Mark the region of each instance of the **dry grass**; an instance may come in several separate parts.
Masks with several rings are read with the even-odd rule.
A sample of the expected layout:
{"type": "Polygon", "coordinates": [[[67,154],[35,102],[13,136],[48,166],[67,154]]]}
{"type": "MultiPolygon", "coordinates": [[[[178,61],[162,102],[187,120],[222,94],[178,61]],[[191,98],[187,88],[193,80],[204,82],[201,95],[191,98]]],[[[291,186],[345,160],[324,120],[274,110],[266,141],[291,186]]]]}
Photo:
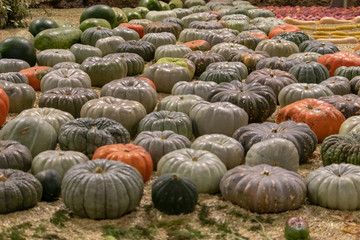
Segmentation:
{"type": "MultiPolygon", "coordinates": [[[[300,209],[293,211],[276,214],[267,214],[259,215],[245,210],[224,200],[220,194],[213,195],[201,194],[195,212],[191,214],[176,216],[168,216],[159,212],[151,206],[151,186],[156,177],[155,172],[150,180],[145,184],[144,195],[140,205],[136,210],[118,219],[97,221],[88,219],[82,219],[70,214],[61,200],[51,203],[40,202],[37,206],[29,210],[7,214],[0,216],[0,239],[103,239],[106,233],[116,236],[120,239],[262,239],[283,239],[283,230],[286,219],[292,216],[302,216],[309,222],[311,235],[313,240],[328,239],[359,239],[360,236],[343,232],[343,228],[349,220],[357,228],[359,223],[360,211],[338,211],[326,209],[305,203],[300,209]]],[[[66,10],[48,9],[33,9],[32,14],[32,19],[43,16],[69,21],[76,24],[83,9],[70,9],[66,10]]],[[[322,166],[319,153],[320,145],[307,163],[300,166],[299,174],[304,178],[312,171],[322,166]]],[[[0,30],[0,40],[13,35],[21,29],[0,30]]],[[[354,45],[341,45],[341,50],[351,51],[354,45]]],[[[14,118],[17,114],[10,114],[8,120],[14,118]]]]}

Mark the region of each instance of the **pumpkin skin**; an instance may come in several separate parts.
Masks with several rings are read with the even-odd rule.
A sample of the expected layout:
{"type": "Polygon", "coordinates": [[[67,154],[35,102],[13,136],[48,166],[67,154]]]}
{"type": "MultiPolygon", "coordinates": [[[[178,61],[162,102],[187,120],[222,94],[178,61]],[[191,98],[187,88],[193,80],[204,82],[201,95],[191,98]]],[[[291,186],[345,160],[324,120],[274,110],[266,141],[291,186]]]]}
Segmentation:
{"type": "Polygon", "coordinates": [[[353,66],[349,67],[343,66],[341,66],[337,68],[334,73],[334,76],[343,76],[350,80],[351,80],[355,77],[360,75],[360,66],[353,66]]]}
{"type": "Polygon", "coordinates": [[[17,72],[9,72],[7,73],[0,73],[0,80],[6,81],[10,83],[17,83],[15,84],[23,83],[28,84],[29,82],[27,78],[24,74],[17,72]]]}
{"type": "Polygon", "coordinates": [[[137,32],[140,38],[142,38],[145,34],[145,30],[143,26],[139,24],[123,23],[122,23],[117,27],[124,27],[128,28],[137,32]]]}
{"type": "Polygon", "coordinates": [[[207,99],[208,94],[211,89],[216,86],[217,86],[217,83],[213,82],[193,81],[192,82],[180,81],[175,84],[172,89],[171,94],[174,95],[180,95],[191,94],[199,96],[203,98],[203,99],[207,99]]]}
{"type": "Polygon", "coordinates": [[[323,65],[317,62],[305,62],[303,63],[297,64],[290,68],[288,72],[296,77],[297,81],[301,83],[319,83],[329,78],[330,77],[328,69],[323,65]]]}
{"type": "Polygon", "coordinates": [[[98,147],[105,145],[120,143],[130,143],[130,135],[128,131],[120,124],[114,121],[107,118],[99,118],[95,119],[87,118],[78,118],[68,122],[63,125],[60,130],[58,140],[61,149],[66,151],[70,150],[82,152],[90,158],[98,147]]]}
{"type": "Polygon", "coordinates": [[[116,53],[116,52],[118,45],[124,43],[125,41],[122,37],[118,36],[110,36],[112,37],[102,38],[100,39],[96,42],[95,47],[101,50],[101,56],[105,56],[109,54],[116,53]]]}
{"type": "Polygon", "coordinates": [[[203,135],[195,139],[195,140],[191,145],[192,149],[202,150],[206,150],[214,154],[219,157],[219,158],[225,165],[228,170],[244,163],[244,150],[242,146],[239,142],[232,138],[228,136],[221,134],[206,134],[208,135],[203,135]]]}
{"type": "Polygon", "coordinates": [[[219,62],[211,63],[206,69],[206,71],[213,70],[220,70],[224,72],[231,71],[235,71],[241,80],[247,78],[248,74],[248,72],[247,68],[245,64],[241,62],[237,62],[233,61],[234,62],[219,62]]]}
{"type": "Polygon", "coordinates": [[[235,131],[237,129],[248,124],[248,114],[241,108],[231,103],[227,102],[218,102],[212,103],[205,101],[201,101],[194,104],[191,108],[189,114],[191,120],[193,125],[193,132],[196,137],[207,134],[212,134],[216,133],[231,136],[235,131]],[[220,121],[223,124],[219,124],[220,121]]]}
{"type": "Polygon", "coordinates": [[[195,184],[191,179],[175,174],[169,173],[158,177],[153,184],[151,194],[154,207],[163,212],[169,215],[174,215],[185,214],[193,212],[197,203],[198,197],[198,193],[197,188],[195,184]]]}
{"type": "Polygon", "coordinates": [[[286,24],[284,25],[279,25],[275,27],[272,29],[271,30],[268,35],[270,37],[268,38],[273,38],[275,36],[280,33],[289,32],[294,32],[301,31],[301,29],[295,25],[290,24],[286,24]]]}
{"type": "Polygon", "coordinates": [[[349,164],[333,164],[328,166],[319,168],[308,175],[306,179],[306,183],[308,190],[308,198],[312,204],[327,208],[341,210],[356,210],[360,208],[359,203],[354,199],[358,199],[359,195],[360,194],[356,184],[360,177],[360,167],[349,164]]]}
{"type": "Polygon", "coordinates": [[[86,29],[93,27],[97,27],[98,26],[111,29],[111,25],[110,24],[106,19],[100,18],[88,18],[80,23],[79,28],[83,33],[86,29]]]}
{"type": "Polygon", "coordinates": [[[67,171],[72,167],[78,164],[83,163],[90,159],[84,154],[80,152],[74,151],[68,151],[50,150],[41,152],[41,153],[34,157],[31,167],[31,174],[35,175],[46,170],[52,169],[57,171],[62,180],[67,171]]]}
{"type": "Polygon", "coordinates": [[[274,91],[269,87],[255,82],[248,84],[235,80],[228,83],[224,82],[215,87],[209,92],[207,100],[211,102],[222,102],[224,101],[232,103],[244,109],[247,113],[249,117],[249,123],[254,122],[263,122],[275,112],[276,108],[276,97],[274,91]]]}
{"type": "Polygon", "coordinates": [[[165,97],[161,100],[160,101],[157,106],[157,111],[165,110],[170,111],[182,112],[188,115],[189,115],[190,108],[197,102],[205,100],[200,97],[196,95],[171,95],[166,97],[165,97]]]}
{"type": "Polygon", "coordinates": [[[273,167],[266,164],[262,164],[253,167],[247,166],[238,166],[228,171],[223,177],[220,183],[221,192],[224,198],[229,201],[253,212],[261,213],[277,213],[297,209],[304,203],[306,196],[306,186],[305,182],[300,175],[292,171],[289,171],[279,167],[273,167]]]}
{"type": "Polygon", "coordinates": [[[222,177],[226,171],[226,167],[217,156],[208,151],[185,148],[183,149],[177,150],[169,153],[163,156],[160,160],[157,167],[157,171],[160,176],[169,173],[175,173],[189,178],[194,181],[197,187],[199,193],[206,193],[213,194],[219,192],[219,184],[222,177]]]}
{"type": "Polygon", "coordinates": [[[176,23],[166,22],[155,22],[148,24],[145,28],[145,32],[148,33],[155,33],[168,32],[174,34],[175,37],[178,38],[180,33],[182,29],[180,25],[176,23]]]}
{"type": "Polygon", "coordinates": [[[146,41],[151,43],[155,46],[155,50],[156,49],[161,46],[171,44],[176,44],[176,37],[174,34],[167,32],[162,32],[160,33],[148,33],[143,36],[142,41],[146,41]]]}
{"type": "Polygon", "coordinates": [[[164,131],[143,131],[138,134],[134,140],[133,144],[140,146],[147,150],[150,154],[153,162],[153,166],[154,170],[156,170],[158,162],[162,156],[170,152],[183,148],[190,148],[191,143],[189,139],[183,135],[177,134],[169,129],[164,131]]]}
{"type": "Polygon", "coordinates": [[[28,79],[29,83],[29,85],[33,87],[35,91],[40,91],[40,81],[42,78],[51,68],[47,66],[34,66],[36,67],[27,68],[20,71],[20,73],[24,74],[28,79]]]}
{"type": "Polygon", "coordinates": [[[165,45],[158,47],[155,51],[155,55],[154,59],[157,61],[162,58],[166,58],[164,57],[171,58],[183,58],[184,55],[192,51],[189,47],[183,45],[179,45],[167,44],[169,45],[165,45]]]}
{"type": "Polygon", "coordinates": [[[145,41],[144,41],[129,40],[122,44],[119,44],[117,49],[117,53],[127,52],[131,53],[135,53],[141,56],[144,60],[145,61],[151,61],[154,57],[155,52],[156,48],[152,43],[145,41]]]}
{"type": "Polygon", "coordinates": [[[311,61],[317,61],[317,60],[321,55],[321,54],[314,52],[299,52],[301,53],[296,53],[289,56],[289,58],[295,58],[300,60],[304,62],[311,61]]]}
{"type": "Polygon", "coordinates": [[[269,58],[265,58],[260,60],[256,65],[256,69],[259,70],[265,68],[276,69],[288,72],[292,67],[298,64],[302,63],[301,60],[293,58],[285,57],[271,57],[269,58]]]}
{"type": "Polygon", "coordinates": [[[190,139],[192,136],[192,126],[190,118],[184,113],[171,111],[162,110],[162,111],[150,113],[143,118],[139,123],[137,132],[139,133],[143,131],[158,131],[171,130],[178,134],[180,134],[190,139]]]}
{"type": "Polygon", "coordinates": [[[333,43],[328,41],[309,40],[302,42],[299,46],[300,52],[314,52],[318,53],[322,55],[328,54],[332,54],[340,51],[337,46],[333,43]]]}
{"type": "Polygon", "coordinates": [[[62,198],[66,206],[76,215],[80,217],[87,217],[93,219],[112,219],[121,217],[122,215],[135,209],[140,203],[143,192],[143,180],[139,172],[134,168],[127,164],[121,162],[102,159],[98,159],[84,163],[76,165],[65,174],[61,187],[62,198]]]}
{"type": "MultiPolygon", "coordinates": [[[[351,92],[355,94],[358,94],[360,89],[360,76],[355,76],[357,77],[352,78],[350,81],[351,92]]],[[[341,76],[336,76],[339,77],[341,76]]]]}
{"type": "Polygon", "coordinates": [[[47,66],[51,67],[58,63],[63,62],[75,62],[76,59],[74,54],[69,50],[63,49],[48,49],[41,51],[37,56],[37,62],[39,66],[47,66]]]}
{"type": "Polygon", "coordinates": [[[121,61],[125,61],[127,65],[127,76],[132,76],[141,74],[143,72],[145,65],[145,63],[142,57],[135,53],[112,53],[114,54],[110,54],[104,57],[106,59],[111,59],[115,60],[118,59],[121,61]]]}
{"type": "Polygon", "coordinates": [[[7,59],[19,59],[24,61],[28,63],[30,68],[31,67],[35,66],[37,58],[36,51],[36,50],[33,43],[27,39],[23,37],[9,37],[0,42],[0,51],[2,58],[7,59]]]}
{"type": "Polygon", "coordinates": [[[339,130],[339,134],[346,134],[348,133],[357,126],[360,122],[360,116],[354,116],[347,118],[342,124],[339,130]]]}
{"type": "Polygon", "coordinates": [[[30,66],[26,61],[19,59],[13,59],[3,58],[1,59],[0,60],[0,73],[15,72],[20,71],[23,69],[30,68],[30,66]]]}
{"type": "Polygon", "coordinates": [[[198,51],[196,50],[203,51],[209,51],[211,48],[210,44],[207,41],[203,40],[192,40],[194,41],[189,41],[182,44],[188,47],[193,51],[198,51]]]}
{"type": "Polygon", "coordinates": [[[262,164],[267,164],[271,166],[275,166],[280,167],[293,172],[298,172],[299,164],[299,155],[297,150],[295,146],[291,141],[281,138],[274,138],[261,141],[251,146],[246,155],[245,164],[249,166],[254,166],[262,164]],[[286,156],[286,158],[283,157],[286,156]]]}
{"type": "Polygon", "coordinates": [[[143,147],[132,144],[113,144],[100,147],[94,152],[92,159],[105,159],[124,162],[137,169],[142,176],[144,182],[146,182],[150,179],[153,169],[153,164],[150,153],[147,152],[143,147]]]}
{"type": "Polygon", "coordinates": [[[314,39],[313,37],[307,34],[302,31],[299,31],[295,32],[285,32],[277,34],[275,34],[277,35],[271,38],[274,39],[283,39],[288,40],[293,42],[298,46],[303,42],[307,40],[311,40],[314,39]]]}
{"type": "Polygon", "coordinates": [[[25,146],[16,141],[8,140],[1,140],[0,143],[0,169],[17,169],[26,172],[31,168],[32,161],[33,159],[30,150],[25,146]]]}
{"type": "Polygon", "coordinates": [[[92,56],[102,57],[103,55],[102,51],[97,47],[83,44],[75,44],[71,46],[70,51],[74,54],[75,58],[75,62],[80,64],[88,57],[94,57],[92,56]]]}
{"type": "Polygon", "coordinates": [[[336,69],[341,66],[347,66],[345,67],[354,66],[360,66],[360,56],[357,55],[353,53],[341,51],[335,53],[322,55],[317,61],[319,63],[323,64],[329,71],[330,76],[334,75],[336,69]]]}
{"type": "Polygon", "coordinates": [[[239,36],[229,37],[224,39],[224,42],[227,42],[240,44],[245,46],[250,49],[255,50],[255,49],[259,42],[261,42],[263,39],[259,37],[255,36],[248,36],[250,35],[245,36],[241,36],[237,35],[239,36]]]}
{"type": "Polygon", "coordinates": [[[352,94],[345,94],[347,95],[339,96],[340,95],[326,96],[318,99],[329,103],[336,107],[345,117],[346,118],[348,118],[355,115],[360,115],[360,98],[358,95],[352,94]]]}
{"type": "Polygon", "coordinates": [[[3,140],[14,140],[19,142],[29,148],[33,157],[34,157],[41,152],[48,150],[55,149],[57,142],[57,135],[55,129],[47,122],[45,120],[29,116],[25,116],[27,117],[16,118],[10,121],[4,126],[0,132],[0,138],[3,140]]]}
{"type": "Polygon", "coordinates": [[[297,45],[294,43],[290,41],[281,39],[268,39],[260,42],[255,49],[255,51],[264,51],[266,52],[272,57],[276,56],[281,57],[287,57],[295,53],[299,53],[300,51],[297,45]]]}
{"type": "Polygon", "coordinates": [[[115,36],[119,36],[123,38],[125,41],[134,40],[138,41],[140,38],[139,34],[134,30],[126,27],[117,27],[113,29],[115,36]]]}
{"type": "Polygon", "coordinates": [[[58,200],[59,197],[61,192],[61,181],[62,179],[60,175],[57,171],[52,169],[48,169],[41,172],[35,175],[35,178],[41,183],[43,191],[42,192],[42,196],[41,200],[43,201],[50,202],[58,200]]]}
{"type": "MultiPolygon", "coordinates": [[[[13,113],[19,113],[24,110],[27,109],[32,108],[34,104],[36,98],[36,94],[33,88],[27,84],[23,83],[21,83],[17,84],[0,80],[0,87],[2,87],[2,90],[0,92],[4,91],[8,97],[9,105],[8,112],[13,113]]],[[[0,127],[1,125],[1,119],[0,121],[0,127]]],[[[5,114],[6,118],[7,114],[5,114]]]]}
{"type": "Polygon", "coordinates": [[[219,43],[213,46],[210,51],[221,55],[227,62],[229,59],[230,52],[238,50],[243,50],[241,49],[247,50],[248,48],[240,44],[235,43],[221,42],[223,43],[219,43]]]}
{"type": "Polygon", "coordinates": [[[196,70],[195,74],[196,76],[200,76],[206,69],[209,64],[216,62],[224,62],[225,60],[222,55],[213,52],[207,51],[194,51],[185,55],[184,54],[184,58],[187,58],[193,62],[194,62],[195,66],[196,66],[196,70]]]}
{"type": "Polygon", "coordinates": [[[110,23],[112,27],[115,27],[116,20],[116,16],[115,13],[111,7],[104,5],[98,4],[100,5],[94,5],[85,9],[82,13],[80,17],[80,23],[87,19],[92,18],[101,18],[106,20],[110,23]]]}
{"type": "Polygon", "coordinates": [[[104,27],[98,26],[96,27],[91,27],[82,32],[81,37],[81,43],[85,45],[95,46],[97,41],[100,39],[101,39],[109,37],[114,36],[114,32],[110,29],[104,27]]]}
{"type": "Polygon", "coordinates": [[[0,201],[0,214],[4,214],[28,209],[33,207],[41,200],[42,194],[42,186],[40,182],[32,175],[28,173],[19,170],[13,169],[0,169],[0,191],[3,196],[0,201]]]}
{"type": "Polygon", "coordinates": [[[312,98],[308,98],[293,103],[282,108],[280,110],[277,116],[276,123],[280,123],[284,121],[291,120],[298,122],[303,122],[310,126],[311,130],[315,132],[319,142],[321,142],[328,136],[333,134],[337,134],[341,125],[345,120],[344,115],[337,109],[332,105],[324,101],[312,98]]]}
{"type": "Polygon", "coordinates": [[[335,95],[343,95],[350,94],[351,92],[351,83],[347,78],[340,76],[333,76],[321,82],[320,85],[322,85],[328,87],[334,94],[335,95]]]}
{"type": "Polygon", "coordinates": [[[310,128],[307,124],[303,123],[299,123],[292,121],[285,121],[279,124],[270,122],[258,123],[252,123],[247,126],[241,127],[235,131],[232,137],[240,142],[244,148],[246,154],[252,145],[261,141],[274,138],[283,138],[289,140],[294,144],[298,151],[299,155],[299,160],[301,164],[306,161],[316,149],[318,140],[316,135],[310,128]]]}

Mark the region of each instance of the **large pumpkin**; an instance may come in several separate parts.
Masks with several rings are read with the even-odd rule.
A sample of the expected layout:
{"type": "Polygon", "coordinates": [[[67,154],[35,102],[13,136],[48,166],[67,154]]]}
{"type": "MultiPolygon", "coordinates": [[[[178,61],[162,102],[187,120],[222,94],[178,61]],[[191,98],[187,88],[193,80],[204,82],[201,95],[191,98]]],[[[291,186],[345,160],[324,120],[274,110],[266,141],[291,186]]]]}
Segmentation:
{"type": "Polygon", "coordinates": [[[315,133],[317,137],[319,142],[321,142],[328,136],[333,134],[337,134],[341,125],[345,120],[344,115],[334,106],[324,101],[312,98],[309,98],[298,101],[286,106],[280,110],[277,116],[276,122],[279,123],[284,122],[282,121],[292,120],[296,122],[303,122],[307,124],[315,133]]]}
{"type": "Polygon", "coordinates": [[[119,161],[123,162],[132,166],[138,170],[142,176],[144,182],[148,181],[151,176],[153,168],[153,164],[150,153],[147,152],[143,147],[132,144],[113,144],[100,147],[94,152],[92,159],[105,159],[119,161]]]}
{"type": "Polygon", "coordinates": [[[126,213],[135,209],[140,203],[143,193],[143,180],[139,172],[133,167],[127,164],[121,162],[102,159],[96,159],[96,160],[76,165],[67,172],[64,177],[62,183],[62,199],[65,205],[76,215],[82,217],[87,217],[93,219],[109,219],[118,218],[126,213]]]}

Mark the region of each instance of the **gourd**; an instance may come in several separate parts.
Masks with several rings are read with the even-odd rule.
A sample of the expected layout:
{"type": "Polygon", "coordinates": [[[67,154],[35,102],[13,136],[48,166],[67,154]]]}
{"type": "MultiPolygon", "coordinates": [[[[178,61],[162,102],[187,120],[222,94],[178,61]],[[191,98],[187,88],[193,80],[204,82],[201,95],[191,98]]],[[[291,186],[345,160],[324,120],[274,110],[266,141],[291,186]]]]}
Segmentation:
{"type": "Polygon", "coordinates": [[[71,46],[70,50],[73,54],[75,57],[75,62],[80,64],[88,57],[94,57],[92,56],[102,57],[103,55],[102,51],[97,47],[83,44],[80,44],[78,43],[71,46]]]}
{"type": "Polygon", "coordinates": [[[96,42],[95,47],[101,50],[101,56],[105,56],[109,54],[116,53],[116,52],[118,45],[123,43],[126,41],[120,36],[109,36],[111,37],[102,38],[97,41],[96,42]]]}
{"type": "Polygon", "coordinates": [[[205,100],[200,97],[196,95],[192,95],[188,94],[190,95],[172,95],[165,97],[161,100],[158,103],[157,107],[157,111],[165,110],[170,111],[182,112],[188,115],[192,106],[196,103],[205,100]]]}
{"type": "Polygon", "coordinates": [[[61,181],[62,179],[60,175],[56,170],[52,169],[50,169],[42,171],[35,175],[35,178],[41,183],[42,187],[42,196],[41,200],[43,201],[50,202],[58,200],[59,197],[61,192],[61,181]]]}
{"type": "MultiPolygon", "coordinates": [[[[0,81],[0,85],[8,97],[9,101],[8,111],[11,113],[19,113],[26,109],[32,108],[35,102],[36,96],[36,94],[33,88],[27,84],[23,83],[21,83],[17,84],[1,80],[0,81]]],[[[6,116],[8,114],[4,114],[6,118],[6,116]]]]}
{"type": "Polygon", "coordinates": [[[17,169],[26,172],[31,168],[32,161],[33,159],[30,150],[25,146],[16,141],[10,140],[1,140],[0,143],[0,150],[1,148],[0,157],[0,169],[17,169]]]}
{"type": "Polygon", "coordinates": [[[39,66],[47,66],[51,67],[58,63],[63,62],[75,62],[75,57],[73,53],[69,50],[61,49],[48,49],[40,52],[37,56],[37,62],[39,66]]]}
{"type": "Polygon", "coordinates": [[[203,99],[207,99],[208,93],[213,87],[217,86],[217,83],[213,82],[195,81],[189,82],[183,81],[181,81],[176,83],[173,87],[170,94],[177,95],[191,94],[196,95],[202,97],[203,99]]]}

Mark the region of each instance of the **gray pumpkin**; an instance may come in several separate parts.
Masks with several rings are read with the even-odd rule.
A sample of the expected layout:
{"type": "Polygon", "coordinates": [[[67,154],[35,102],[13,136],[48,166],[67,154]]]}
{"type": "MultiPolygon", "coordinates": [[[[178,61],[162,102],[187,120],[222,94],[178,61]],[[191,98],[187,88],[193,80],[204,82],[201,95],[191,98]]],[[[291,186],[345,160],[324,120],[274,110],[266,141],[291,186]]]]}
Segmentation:
{"type": "Polygon", "coordinates": [[[9,169],[7,168],[21,170],[26,172],[27,171],[31,168],[32,160],[33,159],[30,150],[25,146],[16,141],[8,140],[3,140],[1,141],[0,142],[0,169],[9,169]]]}

